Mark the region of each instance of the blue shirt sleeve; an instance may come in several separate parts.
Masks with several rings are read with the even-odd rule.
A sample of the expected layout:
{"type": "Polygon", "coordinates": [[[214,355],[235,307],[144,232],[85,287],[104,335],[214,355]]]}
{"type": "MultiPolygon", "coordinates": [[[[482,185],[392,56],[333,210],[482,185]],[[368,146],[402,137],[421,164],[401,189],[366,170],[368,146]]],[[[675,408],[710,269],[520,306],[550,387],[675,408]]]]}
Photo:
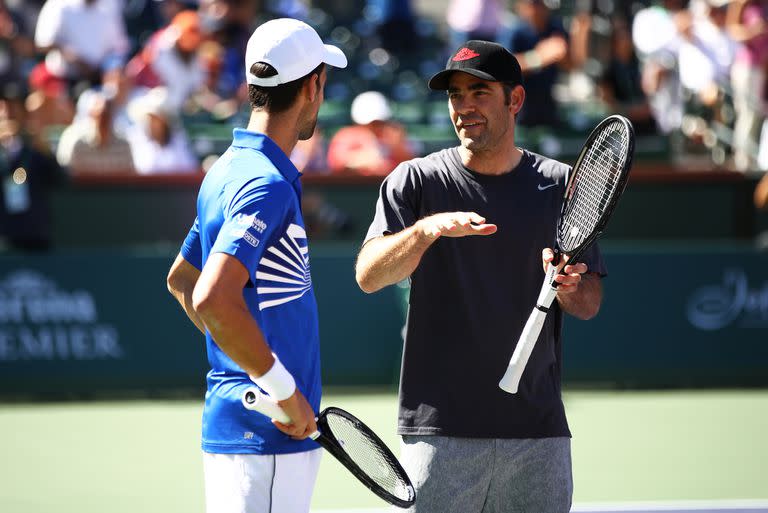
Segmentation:
{"type": "Polygon", "coordinates": [[[286,224],[291,218],[289,214],[295,203],[295,192],[289,183],[276,181],[274,182],[250,182],[236,194],[224,213],[224,221],[212,246],[210,253],[225,253],[237,258],[249,272],[250,281],[255,282],[255,274],[259,263],[274,234],[282,234],[285,230],[286,224]]]}
{"type": "Polygon", "coordinates": [[[202,270],[202,248],[200,240],[199,221],[197,217],[195,220],[188,234],[183,242],[180,252],[181,255],[186,261],[199,270],[202,270]]]}

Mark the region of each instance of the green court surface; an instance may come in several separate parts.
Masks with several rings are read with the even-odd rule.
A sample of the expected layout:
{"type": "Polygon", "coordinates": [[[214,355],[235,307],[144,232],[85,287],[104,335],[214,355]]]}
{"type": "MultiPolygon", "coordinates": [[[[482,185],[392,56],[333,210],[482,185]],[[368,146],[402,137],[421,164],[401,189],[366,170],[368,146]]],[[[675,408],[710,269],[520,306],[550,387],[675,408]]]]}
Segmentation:
{"type": "MultiPolygon", "coordinates": [[[[0,404],[0,513],[105,513],[204,512],[199,437],[201,401],[155,401],[73,402],[46,404],[0,404]]],[[[681,391],[659,392],[570,391],[564,397],[573,433],[575,504],[626,503],[650,501],[768,499],[768,390],[739,391],[681,391]]],[[[313,502],[313,511],[383,511],[384,504],[353,479],[330,457],[324,458],[313,502]]],[[[396,405],[393,392],[343,393],[327,391],[324,404],[345,407],[365,421],[397,452],[399,442],[394,434],[396,405]]]]}

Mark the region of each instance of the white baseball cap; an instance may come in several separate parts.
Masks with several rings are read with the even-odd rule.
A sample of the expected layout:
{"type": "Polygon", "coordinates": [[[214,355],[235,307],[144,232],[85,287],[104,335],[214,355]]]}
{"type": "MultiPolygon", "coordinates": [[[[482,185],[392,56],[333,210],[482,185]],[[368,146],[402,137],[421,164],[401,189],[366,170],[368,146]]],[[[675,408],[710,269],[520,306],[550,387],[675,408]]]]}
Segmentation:
{"type": "Polygon", "coordinates": [[[256,28],[247,44],[245,60],[246,80],[248,84],[269,87],[275,86],[296,80],[308,74],[323,62],[338,68],[346,68],[348,59],[338,47],[324,44],[315,30],[304,22],[288,18],[280,18],[265,23],[256,28]],[[269,64],[277,70],[277,75],[264,78],[257,77],[250,73],[251,66],[258,62],[269,64]]]}
{"type": "Polygon", "coordinates": [[[354,122],[358,124],[364,125],[374,121],[384,121],[388,120],[393,116],[387,99],[382,93],[375,91],[368,91],[360,94],[354,99],[351,105],[351,117],[354,122]]]}

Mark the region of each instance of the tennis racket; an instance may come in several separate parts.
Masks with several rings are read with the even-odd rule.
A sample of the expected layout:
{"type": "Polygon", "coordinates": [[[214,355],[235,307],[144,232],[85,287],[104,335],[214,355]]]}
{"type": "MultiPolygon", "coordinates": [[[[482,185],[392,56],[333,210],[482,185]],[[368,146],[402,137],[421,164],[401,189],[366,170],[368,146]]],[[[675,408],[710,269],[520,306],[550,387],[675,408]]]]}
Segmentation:
{"type": "Polygon", "coordinates": [[[562,270],[557,266],[562,255],[569,256],[568,264],[575,264],[586,248],[598,238],[614,210],[626,184],[634,153],[634,131],[630,122],[622,116],[612,115],[600,122],[590,134],[571,172],[566,187],[556,232],[554,248],[555,258],[548,267],[542,287],[535,306],[520,336],[506,371],[499,384],[500,388],[510,393],[517,393],[523,372],[540,333],[550,307],[556,295],[558,285],[553,279],[562,270]]]}
{"type": "MultiPolygon", "coordinates": [[[[330,407],[323,410],[317,419],[318,430],[309,436],[330,453],[360,481],[373,492],[388,503],[403,508],[410,507],[415,501],[416,492],[408,476],[394,455],[376,434],[361,421],[351,414],[339,408],[330,407]]],[[[259,412],[282,423],[291,423],[290,419],[275,401],[264,394],[256,387],[250,387],[243,393],[242,403],[247,409],[259,412]]]]}

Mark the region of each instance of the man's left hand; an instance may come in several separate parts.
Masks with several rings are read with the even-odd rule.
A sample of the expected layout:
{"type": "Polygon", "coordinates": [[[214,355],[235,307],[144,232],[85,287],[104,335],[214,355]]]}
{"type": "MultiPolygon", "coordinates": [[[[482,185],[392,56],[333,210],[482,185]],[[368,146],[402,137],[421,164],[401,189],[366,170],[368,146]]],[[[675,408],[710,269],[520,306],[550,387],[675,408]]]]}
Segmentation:
{"type": "MultiPolygon", "coordinates": [[[[581,280],[581,275],[588,271],[588,266],[584,263],[578,263],[571,265],[567,264],[569,257],[564,255],[557,267],[562,270],[564,274],[558,273],[553,280],[558,284],[558,295],[572,294],[576,291],[581,280]]],[[[554,258],[554,251],[550,248],[545,248],[542,253],[542,259],[545,271],[554,258]]]]}

